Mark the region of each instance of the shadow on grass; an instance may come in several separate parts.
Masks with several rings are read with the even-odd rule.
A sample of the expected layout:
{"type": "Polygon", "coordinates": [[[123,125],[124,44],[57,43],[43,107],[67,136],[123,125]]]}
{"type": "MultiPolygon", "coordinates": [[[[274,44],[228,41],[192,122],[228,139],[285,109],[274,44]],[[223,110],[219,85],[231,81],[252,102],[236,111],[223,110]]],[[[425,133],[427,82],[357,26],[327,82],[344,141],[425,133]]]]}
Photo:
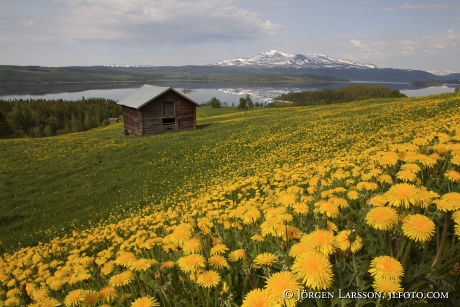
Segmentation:
{"type": "Polygon", "coordinates": [[[196,125],[196,129],[204,129],[212,125],[211,123],[205,123],[207,124],[202,124],[196,125]]]}

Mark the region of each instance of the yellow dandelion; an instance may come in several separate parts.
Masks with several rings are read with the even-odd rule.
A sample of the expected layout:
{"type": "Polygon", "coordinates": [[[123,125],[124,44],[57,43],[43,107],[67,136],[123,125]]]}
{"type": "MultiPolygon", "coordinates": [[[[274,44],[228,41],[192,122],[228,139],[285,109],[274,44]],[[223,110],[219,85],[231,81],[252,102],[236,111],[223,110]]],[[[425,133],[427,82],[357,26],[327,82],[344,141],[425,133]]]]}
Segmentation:
{"type": "Polygon", "coordinates": [[[396,178],[397,178],[402,181],[407,182],[413,182],[417,180],[417,174],[409,170],[400,170],[400,171],[396,173],[396,178]]]}
{"type": "Polygon", "coordinates": [[[454,154],[451,159],[450,162],[455,165],[460,166],[460,153],[456,153],[458,154],[454,154]]]}
{"type": "Polygon", "coordinates": [[[354,253],[360,250],[362,246],[362,238],[358,235],[356,235],[353,231],[349,230],[344,230],[340,232],[339,232],[335,238],[335,245],[340,249],[343,251],[351,250],[354,253]]]}
{"type": "Polygon", "coordinates": [[[309,206],[305,203],[298,202],[298,203],[293,204],[292,207],[295,213],[300,214],[304,214],[308,213],[309,209],[309,206]]]}
{"type": "Polygon", "coordinates": [[[415,145],[420,146],[424,146],[428,144],[429,142],[430,141],[426,138],[422,137],[418,137],[416,138],[412,141],[415,145]]]}
{"type": "Polygon", "coordinates": [[[334,223],[332,221],[328,220],[326,224],[328,225],[326,226],[328,230],[332,231],[334,233],[338,231],[338,226],[334,223]]]}
{"type": "Polygon", "coordinates": [[[15,296],[7,298],[5,301],[2,302],[3,306],[20,306],[20,299],[17,297],[15,296]]]}
{"type": "Polygon", "coordinates": [[[208,260],[210,266],[216,269],[221,269],[228,268],[230,267],[227,261],[224,256],[220,255],[212,255],[208,260]]]}
{"type": "Polygon", "coordinates": [[[114,301],[117,296],[117,292],[116,288],[110,286],[106,286],[108,287],[105,287],[100,290],[99,291],[100,297],[101,295],[102,300],[108,303],[114,301]]]}
{"type": "Polygon", "coordinates": [[[267,291],[262,289],[257,288],[252,290],[247,294],[246,295],[244,299],[241,307],[273,307],[273,303],[270,298],[267,291]]]}
{"type": "Polygon", "coordinates": [[[455,211],[452,215],[452,219],[456,222],[454,223],[460,224],[460,210],[455,211]]]}
{"type": "Polygon", "coordinates": [[[46,288],[36,288],[38,289],[33,289],[31,292],[31,296],[35,301],[39,301],[49,296],[49,290],[46,288]]]}
{"type": "Polygon", "coordinates": [[[171,241],[179,246],[180,246],[191,237],[193,229],[193,225],[186,223],[182,223],[184,224],[179,224],[175,229],[171,235],[171,241]]]}
{"type": "Polygon", "coordinates": [[[209,271],[204,271],[199,274],[196,281],[199,286],[206,288],[211,288],[216,287],[219,283],[221,279],[221,276],[216,271],[212,270],[207,270],[209,271]]]}
{"type": "Polygon", "coordinates": [[[278,202],[285,206],[289,206],[293,204],[297,201],[298,195],[298,193],[288,192],[281,192],[278,198],[278,202]]]}
{"type": "Polygon", "coordinates": [[[350,190],[347,194],[348,199],[351,200],[357,200],[359,198],[359,194],[358,191],[354,190],[350,190]]]}
{"type": "Polygon", "coordinates": [[[416,241],[423,242],[427,241],[431,239],[435,231],[435,225],[433,221],[429,218],[420,214],[408,215],[403,221],[402,229],[405,236],[416,241]]]}
{"type": "Polygon", "coordinates": [[[6,294],[7,297],[11,297],[20,296],[22,294],[21,290],[17,288],[13,288],[13,289],[8,290],[6,294]]]}
{"type": "Polygon", "coordinates": [[[366,182],[360,182],[356,185],[356,189],[360,191],[373,191],[378,189],[379,187],[377,183],[375,182],[370,182],[364,181],[366,182]]]}
{"type": "Polygon", "coordinates": [[[296,293],[302,289],[302,287],[293,273],[288,271],[283,271],[272,274],[267,280],[266,283],[266,290],[272,301],[288,307],[295,306],[297,305],[297,298],[286,298],[285,295],[287,289],[291,290],[296,293]]]}
{"type": "Polygon", "coordinates": [[[258,208],[254,207],[251,206],[248,210],[245,211],[243,218],[243,224],[248,225],[254,224],[256,221],[260,219],[261,215],[261,214],[258,208]]]}
{"type": "Polygon", "coordinates": [[[192,255],[185,256],[178,259],[177,263],[180,269],[186,273],[192,273],[196,272],[199,268],[201,268],[205,267],[206,261],[206,260],[202,255],[198,254],[190,254],[192,255]]]}
{"type": "Polygon", "coordinates": [[[397,225],[398,221],[398,215],[397,211],[393,208],[387,207],[377,207],[370,210],[366,216],[366,220],[367,224],[375,229],[380,230],[391,230],[397,225]]]}
{"type": "Polygon", "coordinates": [[[315,208],[314,213],[326,214],[326,216],[333,218],[338,216],[339,214],[339,206],[336,204],[325,200],[321,200],[315,203],[315,208]]]}
{"type": "Polygon", "coordinates": [[[318,229],[306,235],[301,238],[301,242],[305,242],[309,244],[315,250],[325,255],[329,255],[333,253],[335,249],[334,241],[334,235],[333,231],[329,230],[322,229],[318,229]]]}
{"type": "Polygon", "coordinates": [[[300,256],[306,252],[313,251],[315,251],[313,246],[308,242],[307,241],[303,241],[292,245],[290,249],[289,254],[290,256],[295,258],[300,256]]]}
{"type": "Polygon", "coordinates": [[[245,250],[243,249],[238,249],[229,253],[228,257],[229,259],[229,261],[234,262],[247,258],[247,254],[245,250]]]}
{"type": "Polygon", "coordinates": [[[54,307],[61,306],[61,304],[57,299],[53,298],[45,297],[35,303],[28,305],[30,307],[54,307]]]}
{"type": "Polygon", "coordinates": [[[167,261],[163,263],[162,262],[161,268],[164,269],[169,269],[174,267],[175,263],[172,261],[167,261]]]}
{"type": "Polygon", "coordinates": [[[383,278],[390,279],[395,279],[399,280],[403,276],[404,270],[403,272],[403,267],[399,261],[392,257],[388,256],[378,256],[371,261],[370,267],[369,271],[374,278],[377,279],[383,278]]]}
{"type": "Polygon", "coordinates": [[[374,291],[385,294],[392,293],[402,292],[403,290],[400,283],[399,279],[380,278],[376,278],[373,284],[374,291]]]}
{"type": "Polygon", "coordinates": [[[104,263],[101,269],[101,274],[104,276],[106,276],[112,273],[114,269],[115,263],[111,261],[104,263]]]}
{"type": "Polygon", "coordinates": [[[224,253],[227,251],[228,251],[228,247],[224,244],[220,244],[222,243],[218,244],[217,244],[211,248],[210,253],[210,255],[216,255],[224,253]]]}
{"type": "Polygon", "coordinates": [[[301,230],[295,226],[291,225],[290,224],[287,228],[287,238],[290,239],[294,239],[296,240],[301,238],[302,234],[301,235],[301,230]]]}
{"type": "Polygon", "coordinates": [[[112,276],[109,280],[109,285],[113,287],[120,287],[129,284],[134,278],[134,274],[130,271],[129,270],[112,276]]]}
{"type": "Polygon", "coordinates": [[[317,252],[311,251],[312,252],[307,252],[299,256],[294,262],[291,269],[298,278],[308,287],[314,290],[324,290],[330,287],[333,281],[333,275],[332,266],[327,256],[317,252]]]}
{"type": "Polygon", "coordinates": [[[434,167],[436,165],[440,158],[440,155],[436,153],[429,155],[420,155],[419,160],[420,163],[424,166],[430,168],[434,167]]]}
{"type": "Polygon", "coordinates": [[[328,199],[329,203],[330,202],[337,205],[340,208],[347,208],[349,205],[348,201],[344,198],[335,196],[333,196],[328,199]]]}
{"type": "Polygon", "coordinates": [[[80,306],[84,298],[85,292],[83,289],[75,289],[77,290],[73,290],[68,293],[65,298],[64,301],[65,306],[70,307],[76,306],[80,306]]]}
{"type": "Polygon", "coordinates": [[[85,291],[84,297],[82,302],[82,306],[93,306],[97,304],[99,300],[99,292],[98,292],[91,290],[87,290],[89,291],[85,291]]]}
{"type": "Polygon", "coordinates": [[[264,240],[264,237],[263,236],[259,234],[256,234],[252,236],[251,239],[252,240],[258,242],[260,242],[264,240]]]}
{"type": "Polygon", "coordinates": [[[131,307],[159,307],[160,305],[158,301],[156,299],[149,296],[145,296],[140,298],[139,298],[132,302],[131,307]]]}
{"type": "Polygon", "coordinates": [[[453,170],[448,170],[445,174],[445,176],[449,181],[454,182],[459,182],[460,180],[460,172],[453,170]]]}
{"type": "Polygon", "coordinates": [[[131,252],[124,251],[120,251],[117,255],[117,257],[115,260],[115,264],[117,264],[125,267],[129,267],[130,263],[138,258],[131,252]]]}
{"type": "Polygon", "coordinates": [[[154,265],[158,263],[157,262],[155,259],[151,259],[141,258],[142,259],[138,259],[132,262],[131,263],[129,268],[133,270],[134,271],[145,271],[147,270],[154,265]]]}
{"type": "Polygon", "coordinates": [[[415,173],[421,172],[420,171],[421,169],[419,165],[415,163],[406,163],[401,166],[401,170],[409,171],[415,173]]]}
{"type": "Polygon", "coordinates": [[[386,204],[386,200],[384,196],[382,195],[377,195],[368,200],[368,205],[371,205],[375,207],[381,207],[385,205],[386,204]]]}
{"type": "Polygon", "coordinates": [[[202,243],[200,239],[201,238],[194,237],[184,242],[183,247],[183,251],[185,255],[191,254],[195,254],[200,252],[202,248],[202,243]]]}
{"type": "Polygon", "coordinates": [[[442,211],[453,211],[460,210],[460,193],[456,192],[452,192],[444,194],[443,194],[440,199],[434,201],[434,202],[437,206],[438,209],[442,211]]]}
{"type": "Polygon", "coordinates": [[[267,252],[257,255],[253,261],[254,267],[259,268],[263,266],[270,266],[274,264],[278,259],[278,258],[275,254],[267,252]]]}
{"type": "Polygon", "coordinates": [[[419,196],[421,190],[411,184],[403,183],[401,184],[397,184],[392,186],[384,195],[387,201],[390,206],[399,207],[403,206],[407,208],[411,205],[419,204],[421,200],[419,196]]]}
{"type": "Polygon", "coordinates": [[[386,151],[382,151],[380,152],[379,152],[373,157],[375,161],[376,161],[382,165],[383,166],[392,166],[397,164],[399,159],[399,155],[395,152],[391,151],[385,152],[386,151]]]}
{"type": "Polygon", "coordinates": [[[378,182],[382,183],[393,184],[393,177],[392,179],[391,175],[387,174],[381,174],[378,178],[378,182]]]}

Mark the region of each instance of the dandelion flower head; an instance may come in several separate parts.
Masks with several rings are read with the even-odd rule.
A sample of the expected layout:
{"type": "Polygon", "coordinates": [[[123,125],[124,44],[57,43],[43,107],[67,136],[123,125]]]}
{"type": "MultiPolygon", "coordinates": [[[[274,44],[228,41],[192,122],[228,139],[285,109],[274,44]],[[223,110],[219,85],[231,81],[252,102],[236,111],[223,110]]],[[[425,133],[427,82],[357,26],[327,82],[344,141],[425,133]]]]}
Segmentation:
{"type": "Polygon", "coordinates": [[[314,290],[324,290],[330,287],[333,281],[333,275],[332,266],[328,258],[324,255],[320,253],[314,251],[310,251],[303,254],[296,258],[291,268],[297,277],[308,287],[314,290]]]}
{"type": "Polygon", "coordinates": [[[402,229],[405,236],[416,241],[423,242],[427,241],[431,239],[435,231],[435,225],[433,221],[429,218],[420,214],[408,215],[403,221],[402,229]]]}

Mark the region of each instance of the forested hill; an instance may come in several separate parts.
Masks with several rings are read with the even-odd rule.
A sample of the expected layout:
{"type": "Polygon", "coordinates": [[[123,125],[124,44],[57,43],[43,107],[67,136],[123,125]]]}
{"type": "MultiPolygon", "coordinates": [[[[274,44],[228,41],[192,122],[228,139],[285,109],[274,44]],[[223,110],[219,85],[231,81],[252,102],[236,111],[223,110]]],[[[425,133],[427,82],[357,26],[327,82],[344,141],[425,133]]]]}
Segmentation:
{"type": "Polygon", "coordinates": [[[34,137],[51,136],[87,130],[108,124],[111,117],[117,117],[121,115],[121,108],[116,102],[100,98],[93,98],[76,101],[65,101],[59,100],[55,101],[45,100],[22,100],[8,101],[0,100],[0,138],[17,137],[34,137]]]}
{"type": "Polygon", "coordinates": [[[116,88],[146,83],[162,84],[172,86],[187,84],[211,84],[278,85],[282,84],[299,85],[323,84],[328,82],[343,81],[398,82],[412,83],[417,82],[438,82],[459,83],[460,74],[453,74],[445,76],[438,76],[425,71],[384,68],[367,69],[353,68],[304,68],[282,67],[226,67],[214,65],[205,65],[203,66],[175,66],[141,67],[95,66],[46,67],[36,66],[0,66],[0,95],[21,94],[34,94],[49,93],[55,91],[78,91],[97,88],[116,88]]]}
{"type": "Polygon", "coordinates": [[[274,100],[290,102],[294,105],[300,106],[315,105],[322,105],[326,104],[348,102],[376,98],[401,98],[406,96],[398,91],[387,87],[368,84],[362,84],[358,85],[351,85],[336,89],[327,89],[315,91],[292,92],[281,95],[274,100]]]}

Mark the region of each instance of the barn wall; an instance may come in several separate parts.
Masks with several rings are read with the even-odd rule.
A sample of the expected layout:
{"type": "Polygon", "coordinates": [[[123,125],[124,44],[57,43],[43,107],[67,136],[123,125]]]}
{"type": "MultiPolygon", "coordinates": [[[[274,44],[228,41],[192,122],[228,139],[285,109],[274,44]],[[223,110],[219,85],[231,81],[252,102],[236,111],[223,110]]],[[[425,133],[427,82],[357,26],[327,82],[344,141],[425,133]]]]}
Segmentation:
{"type": "Polygon", "coordinates": [[[125,133],[131,135],[141,135],[142,133],[142,115],[140,111],[134,108],[131,108],[126,106],[122,106],[122,110],[124,125],[125,133]]]}
{"type": "Polygon", "coordinates": [[[143,127],[143,134],[147,135],[161,133],[162,108],[162,106],[157,98],[157,100],[151,102],[146,105],[141,109],[142,113],[143,127]]]}
{"type": "Polygon", "coordinates": [[[184,99],[185,98],[180,97],[181,99],[176,100],[176,116],[178,124],[178,130],[184,130],[195,129],[196,125],[196,105],[191,103],[184,99]]]}

